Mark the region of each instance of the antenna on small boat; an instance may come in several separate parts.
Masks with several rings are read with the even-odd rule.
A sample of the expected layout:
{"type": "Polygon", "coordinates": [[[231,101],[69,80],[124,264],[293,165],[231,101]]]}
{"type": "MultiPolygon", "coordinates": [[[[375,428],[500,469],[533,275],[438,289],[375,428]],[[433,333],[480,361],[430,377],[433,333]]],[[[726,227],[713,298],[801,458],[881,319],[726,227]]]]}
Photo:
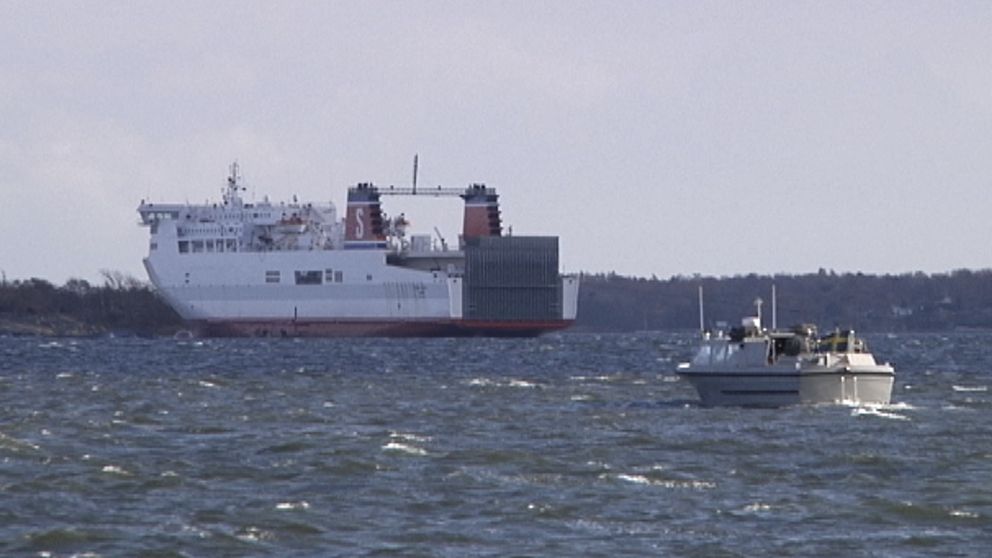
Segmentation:
{"type": "Polygon", "coordinates": [[[703,292],[703,286],[699,284],[698,289],[698,294],[699,316],[699,326],[701,334],[705,334],[704,317],[703,292]]]}
{"type": "Polygon", "coordinates": [[[413,164],[412,189],[412,194],[416,196],[417,190],[418,165],[418,154],[415,154],[413,164]]]}
{"type": "Polygon", "coordinates": [[[777,304],[776,289],[776,285],[773,283],[771,287],[772,321],[772,328],[773,330],[777,329],[777,304]]]}

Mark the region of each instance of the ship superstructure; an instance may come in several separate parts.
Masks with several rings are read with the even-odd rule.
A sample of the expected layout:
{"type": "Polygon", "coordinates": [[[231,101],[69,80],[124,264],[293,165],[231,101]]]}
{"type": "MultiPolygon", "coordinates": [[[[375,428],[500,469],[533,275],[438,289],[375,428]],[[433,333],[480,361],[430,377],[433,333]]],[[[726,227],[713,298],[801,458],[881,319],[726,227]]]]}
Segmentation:
{"type": "Polygon", "coordinates": [[[151,280],[160,294],[199,334],[221,336],[394,336],[533,335],[570,326],[577,313],[578,278],[559,274],[558,237],[503,236],[496,190],[479,183],[460,188],[383,188],[367,183],[349,188],[345,215],[340,219],[334,204],[291,203],[247,202],[241,197],[244,188],[235,162],[220,202],[201,205],[142,202],[138,209],[142,224],[150,228],[149,254],[144,263],[151,280]],[[420,234],[408,235],[405,215],[390,218],[382,211],[382,196],[457,196],[465,200],[463,231],[456,246],[449,246],[443,238],[420,234]]]}

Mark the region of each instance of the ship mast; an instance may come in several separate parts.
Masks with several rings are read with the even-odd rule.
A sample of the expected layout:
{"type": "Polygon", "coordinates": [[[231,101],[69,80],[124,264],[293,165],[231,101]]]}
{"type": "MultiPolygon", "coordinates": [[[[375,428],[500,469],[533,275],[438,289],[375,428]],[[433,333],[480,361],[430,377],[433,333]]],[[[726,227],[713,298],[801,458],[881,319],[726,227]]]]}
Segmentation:
{"type": "Polygon", "coordinates": [[[230,167],[230,175],[227,179],[227,188],[223,195],[225,205],[240,205],[241,199],[238,190],[243,188],[239,183],[239,163],[235,160],[230,167]]]}

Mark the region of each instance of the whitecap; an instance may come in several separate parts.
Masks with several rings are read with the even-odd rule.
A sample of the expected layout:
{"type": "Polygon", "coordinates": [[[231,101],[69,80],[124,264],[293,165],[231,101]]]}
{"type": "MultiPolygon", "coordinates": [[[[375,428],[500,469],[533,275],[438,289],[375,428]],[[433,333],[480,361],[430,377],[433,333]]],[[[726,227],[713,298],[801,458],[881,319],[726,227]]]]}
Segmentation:
{"type": "Polygon", "coordinates": [[[426,442],[431,440],[431,437],[427,436],[424,436],[408,433],[391,432],[390,435],[391,438],[396,439],[414,442],[426,442]]]}
{"type": "Polygon", "coordinates": [[[970,519],[975,519],[979,518],[979,514],[972,512],[961,510],[952,510],[948,513],[953,517],[956,517],[970,519]]]}
{"type": "Polygon", "coordinates": [[[474,386],[491,386],[496,384],[492,381],[485,378],[476,378],[469,381],[467,385],[474,386]]]}
{"type": "Polygon", "coordinates": [[[511,387],[533,388],[538,386],[534,383],[523,380],[511,379],[508,385],[511,387]]]}
{"type": "Polygon", "coordinates": [[[617,479],[638,484],[651,484],[651,480],[642,475],[638,475],[618,474],[617,479]]]}
{"type": "Polygon", "coordinates": [[[276,504],[275,509],[280,510],[306,510],[310,508],[310,504],[305,501],[300,501],[298,502],[281,502],[276,504]]]}
{"type": "Polygon", "coordinates": [[[236,535],[238,539],[248,542],[258,542],[264,540],[268,540],[273,538],[273,534],[270,532],[253,526],[249,526],[236,535]]]}
{"type": "Polygon", "coordinates": [[[591,376],[579,375],[577,376],[571,376],[570,379],[575,381],[590,382],[594,381],[597,382],[610,382],[618,380],[621,377],[618,375],[613,376],[609,375],[603,375],[591,376]]]}
{"type": "Polygon", "coordinates": [[[426,450],[411,445],[393,441],[392,441],[381,447],[385,451],[395,451],[414,455],[423,456],[427,455],[426,450]]]}
{"type": "Polygon", "coordinates": [[[203,380],[199,380],[198,383],[201,387],[210,388],[216,388],[219,386],[218,385],[209,381],[203,380]]]}
{"type": "Polygon", "coordinates": [[[746,512],[753,513],[770,511],[772,507],[768,504],[761,503],[759,502],[755,502],[744,507],[743,510],[746,512]]]}
{"type": "Polygon", "coordinates": [[[56,374],[55,378],[58,379],[62,379],[73,378],[74,374],[70,372],[61,372],[57,374],[56,374]]]}
{"type": "Polygon", "coordinates": [[[616,475],[617,479],[633,483],[671,489],[692,489],[699,490],[716,488],[716,484],[708,481],[689,480],[651,479],[643,475],[633,475],[620,473],[616,475]]]}
{"type": "Polygon", "coordinates": [[[118,466],[114,465],[107,465],[102,468],[102,472],[106,473],[119,475],[124,476],[131,476],[131,473],[118,466]]]}
{"type": "Polygon", "coordinates": [[[956,392],[988,392],[988,386],[984,385],[972,386],[952,385],[952,389],[956,392]]]}
{"type": "Polygon", "coordinates": [[[40,450],[40,446],[32,443],[14,438],[0,432],[0,448],[16,451],[29,450],[33,450],[37,451],[40,450]]]}

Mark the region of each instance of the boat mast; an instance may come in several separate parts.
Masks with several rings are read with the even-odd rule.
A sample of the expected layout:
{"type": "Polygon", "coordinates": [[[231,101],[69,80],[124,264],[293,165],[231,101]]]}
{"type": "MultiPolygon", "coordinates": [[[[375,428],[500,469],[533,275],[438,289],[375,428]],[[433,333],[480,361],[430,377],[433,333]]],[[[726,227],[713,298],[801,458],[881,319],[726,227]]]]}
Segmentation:
{"type": "Polygon", "coordinates": [[[418,164],[418,154],[415,154],[413,164],[412,189],[412,195],[416,195],[417,191],[418,164]]]}
{"type": "Polygon", "coordinates": [[[699,323],[700,333],[703,334],[705,333],[704,319],[703,291],[703,286],[699,284],[698,289],[698,295],[699,317],[699,323]]]}
{"type": "Polygon", "coordinates": [[[772,321],[772,328],[773,330],[777,329],[777,304],[776,289],[776,285],[773,283],[771,287],[772,321]]]}

